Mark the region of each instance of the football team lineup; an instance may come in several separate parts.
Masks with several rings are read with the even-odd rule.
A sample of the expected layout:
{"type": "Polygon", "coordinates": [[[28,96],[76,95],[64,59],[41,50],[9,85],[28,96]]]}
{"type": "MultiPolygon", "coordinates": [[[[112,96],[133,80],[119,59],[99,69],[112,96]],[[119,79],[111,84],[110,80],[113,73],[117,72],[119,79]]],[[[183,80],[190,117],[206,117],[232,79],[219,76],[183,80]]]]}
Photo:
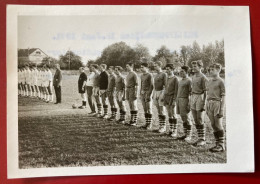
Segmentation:
{"type": "Polygon", "coordinates": [[[125,69],[119,66],[110,66],[93,64],[89,66],[89,72],[85,74],[85,68],[81,67],[79,71],[80,75],[63,75],[57,64],[55,77],[47,66],[37,67],[33,65],[19,68],[18,76],[19,100],[19,166],[23,168],[32,167],[47,167],[84,165],[118,165],[200,163],[226,163],[225,128],[225,88],[224,81],[219,75],[222,65],[215,63],[210,66],[207,74],[202,72],[203,65],[200,60],[191,62],[191,68],[184,66],[180,67],[177,72],[173,65],[168,64],[163,70],[161,61],[154,62],[153,73],[147,63],[142,63],[140,68],[141,74],[136,74],[133,63],[128,63],[125,69]],[[34,155],[35,162],[28,162],[27,154],[34,155]],[[54,106],[52,90],[53,85],[55,90],[56,101],[54,106]],[[81,106],[75,105],[75,100],[83,102],[81,106]],[[36,137],[37,141],[28,141],[29,137],[36,137]],[[100,158],[93,159],[94,154],[99,154],[100,158]],[[47,158],[51,155],[56,158],[47,158]],[[62,144],[66,143],[68,149],[62,144]],[[67,139],[62,139],[62,134],[67,139]],[[36,151],[31,151],[33,146],[36,151]],[[126,70],[126,76],[122,73],[126,70]],[[98,153],[102,151],[107,153],[98,153]],[[154,151],[155,155],[150,153],[154,151]],[[44,158],[48,160],[43,162],[44,158]]]}

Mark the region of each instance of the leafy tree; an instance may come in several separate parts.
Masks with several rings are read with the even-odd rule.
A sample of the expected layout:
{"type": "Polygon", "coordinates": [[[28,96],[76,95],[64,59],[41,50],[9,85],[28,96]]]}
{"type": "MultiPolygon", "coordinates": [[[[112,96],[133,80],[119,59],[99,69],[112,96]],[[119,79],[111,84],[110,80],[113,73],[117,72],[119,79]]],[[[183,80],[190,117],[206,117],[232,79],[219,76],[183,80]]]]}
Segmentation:
{"type": "Polygon", "coordinates": [[[153,61],[162,60],[164,58],[165,61],[164,62],[168,63],[172,63],[173,61],[173,56],[168,48],[164,45],[162,46],[161,47],[161,48],[156,51],[156,55],[153,57],[153,61]]]}
{"type": "Polygon", "coordinates": [[[21,66],[25,66],[26,64],[30,64],[33,62],[29,61],[29,58],[27,57],[18,57],[18,65],[21,66]]]}
{"type": "Polygon", "coordinates": [[[83,64],[81,60],[81,57],[77,55],[73,52],[69,50],[70,51],[67,51],[65,55],[60,55],[59,62],[60,64],[62,69],[73,70],[77,70],[78,68],[83,66],[83,64]]]}
{"type": "Polygon", "coordinates": [[[52,68],[54,68],[56,66],[54,65],[60,62],[56,59],[51,57],[44,57],[41,63],[43,65],[47,65],[51,67],[52,68]]]}
{"type": "Polygon", "coordinates": [[[120,42],[110,45],[103,50],[100,58],[97,59],[97,63],[103,63],[108,65],[109,66],[120,66],[125,67],[126,63],[130,62],[137,63],[137,62],[135,59],[135,53],[134,49],[133,49],[124,42],[120,42]]]}

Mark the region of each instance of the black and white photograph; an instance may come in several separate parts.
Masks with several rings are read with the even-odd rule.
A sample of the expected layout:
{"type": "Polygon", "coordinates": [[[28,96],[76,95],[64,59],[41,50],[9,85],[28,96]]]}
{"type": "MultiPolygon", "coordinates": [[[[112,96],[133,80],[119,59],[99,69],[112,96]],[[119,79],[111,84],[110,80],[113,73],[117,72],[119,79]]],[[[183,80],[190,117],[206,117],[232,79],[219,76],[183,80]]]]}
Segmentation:
{"type": "Polygon", "coordinates": [[[252,172],[254,156],[253,145],[253,123],[251,73],[250,31],[248,7],[154,6],[77,6],[57,7],[56,12],[51,11],[56,7],[26,6],[9,6],[10,21],[7,28],[16,30],[7,36],[7,52],[9,56],[8,75],[9,94],[8,101],[9,105],[8,128],[8,174],[10,178],[23,177],[75,175],[169,173],[226,172],[252,172]],[[241,165],[241,158],[245,159],[241,165]]]}

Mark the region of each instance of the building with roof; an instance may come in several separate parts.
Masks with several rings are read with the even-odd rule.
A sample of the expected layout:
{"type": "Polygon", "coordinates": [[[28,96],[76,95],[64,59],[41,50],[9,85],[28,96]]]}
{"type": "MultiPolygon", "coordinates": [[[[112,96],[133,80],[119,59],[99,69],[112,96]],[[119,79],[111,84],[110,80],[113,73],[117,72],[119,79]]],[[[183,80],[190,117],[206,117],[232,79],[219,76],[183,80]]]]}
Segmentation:
{"type": "Polygon", "coordinates": [[[29,49],[18,49],[18,61],[28,61],[36,64],[40,64],[42,62],[43,58],[48,57],[48,55],[44,53],[41,49],[37,48],[29,48],[31,49],[27,48],[29,49]]]}

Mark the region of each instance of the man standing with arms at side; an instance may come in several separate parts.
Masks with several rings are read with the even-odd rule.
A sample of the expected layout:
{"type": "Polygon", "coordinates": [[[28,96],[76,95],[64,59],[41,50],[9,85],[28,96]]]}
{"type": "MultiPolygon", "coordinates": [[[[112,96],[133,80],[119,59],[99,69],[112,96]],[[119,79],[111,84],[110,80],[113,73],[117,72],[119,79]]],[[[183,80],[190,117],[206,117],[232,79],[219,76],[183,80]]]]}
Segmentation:
{"type": "Polygon", "coordinates": [[[101,64],[100,67],[101,72],[100,74],[99,83],[100,95],[102,102],[103,106],[103,110],[104,114],[99,118],[107,119],[108,117],[108,101],[107,96],[108,80],[108,73],[106,71],[107,65],[105,64],[101,64]]]}
{"type": "Polygon", "coordinates": [[[126,77],[126,100],[128,101],[130,109],[131,117],[131,119],[128,125],[133,125],[134,127],[137,123],[138,110],[137,103],[138,82],[138,77],[136,73],[136,72],[133,71],[134,64],[133,63],[129,63],[125,65],[128,72],[128,74],[126,77]]]}
{"type": "MultiPolygon", "coordinates": [[[[162,62],[160,61],[156,61],[154,64],[154,69],[155,69],[157,73],[154,78],[154,90],[153,97],[154,105],[156,106],[158,113],[159,124],[159,128],[158,132],[160,133],[164,133],[166,130],[166,116],[163,98],[167,81],[167,75],[166,73],[162,71],[162,62]]],[[[152,129],[152,123],[148,128],[148,129],[152,129]]]]}
{"type": "Polygon", "coordinates": [[[62,74],[60,69],[60,65],[58,64],[55,65],[56,70],[53,81],[53,84],[56,96],[56,102],[55,104],[61,103],[61,90],[62,78],[62,74]]]}
{"type": "Polygon", "coordinates": [[[143,74],[141,76],[141,86],[140,95],[145,116],[146,123],[145,124],[142,128],[146,128],[150,126],[152,118],[152,94],[154,87],[153,77],[151,73],[149,73],[148,64],[146,63],[142,63],[141,66],[141,70],[143,74]]]}
{"type": "Polygon", "coordinates": [[[81,106],[77,108],[82,109],[86,108],[86,99],[87,101],[85,90],[85,86],[83,86],[84,82],[87,80],[87,76],[84,71],[84,67],[80,67],[79,70],[80,76],[79,74],[78,85],[78,92],[80,93],[82,101],[82,106],[81,106]]]}
{"type": "Polygon", "coordinates": [[[225,133],[223,125],[224,108],[225,104],[225,86],[224,81],[219,75],[220,72],[222,67],[220,64],[216,63],[210,66],[210,74],[212,78],[208,83],[207,88],[208,93],[207,98],[206,112],[211,122],[211,126],[212,126],[216,144],[213,148],[210,149],[211,152],[221,152],[225,151],[225,142],[224,144],[225,137],[225,133]]]}
{"type": "Polygon", "coordinates": [[[168,113],[170,129],[170,136],[174,138],[175,139],[177,139],[177,124],[176,105],[176,101],[178,89],[178,83],[179,83],[177,78],[174,74],[174,68],[172,64],[167,64],[166,67],[167,76],[168,76],[167,82],[164,95],[164,104],[166,107],[168,113]]]}
{"type": "Polygon", "coordinates": [[[114,66],[110,66],[108,70],[109,75],[108,80],[108,85],[107,94],[109,102],[111,109],[111,117],[107,119],[110,121],[116,120],[117,113],[116,102],[115,91],[116,93],[116,77],[114,73],[114,66]]]}
{"type": "Polygon", "coordinates": [[[87,75],[87,79],[84,83],[83,86],[87,85],[86,86],[86,89],[87,93],[88,103],[91,110],[92,111],[88,114],[93,115],[95,115],[96,114],[94,101],[93,90],[94,78],[95,74],[92,70],[91,64],[89,67],[89,74],[87,75]]]}
{"type": "Polygon", "coordinates": [[[191,109],[196,128],[197,130],[198,138],[197,142],[194,143],[194,146],[202,146],[206,144],[205,137],[205,125],[203,117],[204,115],[206,99],[207,99],[206,84],[208,80],[206,76],[201,72],[203,65],[202,60],[197,60],[199,61],[194,61],[191,63],[194,74],[193,78],[192,79],[192,86],[191,105],[191,109]]]}
{"type": "Polygon", "coordinates": [[[120,66],[116,66],[115,69],[115,73],[117,77],[116,78],[116,98],[118,106],[120,110],[120,119],[116,122],[124,124],[125,122],[126,111],[125,102],[125,79],[122,74],[123,68],[120,66]]]}

